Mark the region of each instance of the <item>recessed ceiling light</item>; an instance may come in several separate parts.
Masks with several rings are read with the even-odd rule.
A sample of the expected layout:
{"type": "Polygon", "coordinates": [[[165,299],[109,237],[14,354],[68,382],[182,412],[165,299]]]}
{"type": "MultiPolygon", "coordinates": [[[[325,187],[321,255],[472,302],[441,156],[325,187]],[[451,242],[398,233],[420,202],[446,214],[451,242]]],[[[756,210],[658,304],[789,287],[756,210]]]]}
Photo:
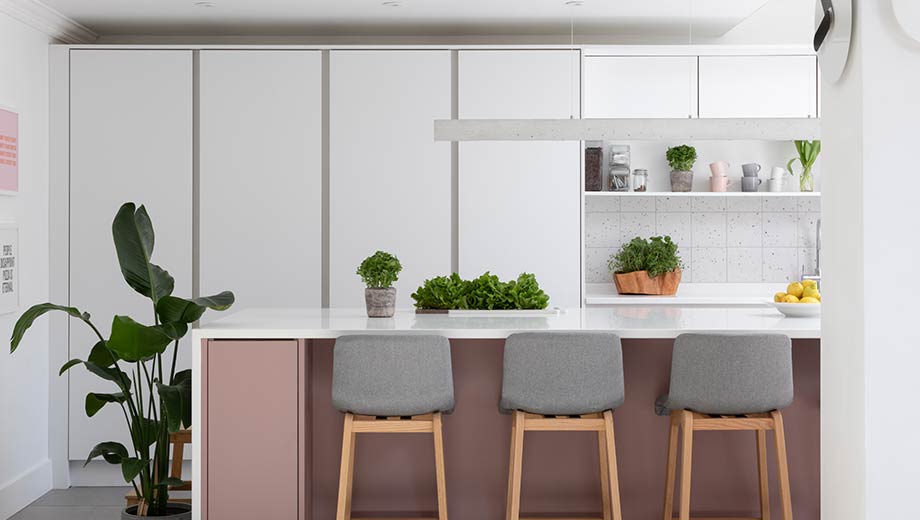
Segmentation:
{"type": "Polygon", "coordinates": [[[196,7],[205,8],[209,8],[216,7],[217,3],[210,1],[198,1],[194,3],[195,8],[196,7]]]}
{"type": "Polygon", "coordinates": [[[401,5],[399,1],[384,1],[383,3],[382,1],[382,6],[389,7],[400,7],[400,5],[401,5]]]}
{"type": "Polygon", "coordinates": [[[579,7],[583,5],[584,4],[583,0],[569,0],[565,2],[566,7],[567,6],[574,7],[579,7]]]}

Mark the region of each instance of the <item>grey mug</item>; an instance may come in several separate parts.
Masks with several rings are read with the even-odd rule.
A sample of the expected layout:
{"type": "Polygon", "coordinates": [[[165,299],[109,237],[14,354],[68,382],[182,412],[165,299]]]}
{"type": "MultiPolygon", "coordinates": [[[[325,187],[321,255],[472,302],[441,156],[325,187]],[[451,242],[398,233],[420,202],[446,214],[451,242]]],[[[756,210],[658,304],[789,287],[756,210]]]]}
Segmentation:
{"type": "Polygon", "coordinates": [[[743,177],[757,177],[762,168],[759,164],[755,163],[748,163],[742,165],[743,177]]]}
{"type": "Polygon", "coordinates": [[[761,178],[755,177],[746,176],[742,178],[742,192],[757,192],[761,183],[763,182],[761,178]]]}

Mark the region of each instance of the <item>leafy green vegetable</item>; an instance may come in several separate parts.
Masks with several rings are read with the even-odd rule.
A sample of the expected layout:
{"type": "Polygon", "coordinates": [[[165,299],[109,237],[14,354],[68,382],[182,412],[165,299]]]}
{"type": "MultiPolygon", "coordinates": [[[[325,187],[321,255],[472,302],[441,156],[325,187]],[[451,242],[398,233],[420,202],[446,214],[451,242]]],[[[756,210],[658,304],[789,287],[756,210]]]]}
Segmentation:
{"type": "Polygon", "coordinates": [[[397,258],[389,253],[378,250],[375,254],[367,258],[361,263],[356,272],[362,279],[368,288],[390,288],[394,282],[398,280],[398,274],[402,269],[401,264],[397,258]]]}
{"type": "Polygon", "coordinates": [[[608,263],[609,270],[614,273],[626,273],[638,271],[647,271],[650,277],[655,277],[661,274],[674,271],[682,266],[681,260],[677,253],[678,245],[673,242],[669,236],[663,237],[653,237],[647,240],[637,237],[622,246],[618,252],[612,256],[608,263]]]}
{"type": "Polygon", "coordinates": [[[477,278],[470,280],[464,280],[456,273],[427,280],[412,295],[418,309],[457,309],[480,310],[546,309],[550,298],[539,286],[533,274],[523,273],[515,280],[503,282],[495,275],[487,272],[477,278]]]}
{"type": "Polygon", "coordinates": [[[691,171],[697,158],[697,153],[694,147],[687,145],[682,145],[669,148],[666,153],[666,158],[669,164],[674,171],[691,171]]]}

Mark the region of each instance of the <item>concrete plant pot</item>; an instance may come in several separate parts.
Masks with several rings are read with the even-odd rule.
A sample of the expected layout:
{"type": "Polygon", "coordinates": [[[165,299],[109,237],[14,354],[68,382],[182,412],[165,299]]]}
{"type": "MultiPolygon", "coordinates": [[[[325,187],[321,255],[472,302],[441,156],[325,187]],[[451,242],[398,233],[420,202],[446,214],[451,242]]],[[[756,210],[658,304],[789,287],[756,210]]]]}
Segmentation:
{"type": "Polygon", "coordinates": [[[661,274],[655,277],[650,277],[647,271],[638,271],[627,273],[618,273],[614,274],[614,279],[617,290],[619,294],[664,295],[675,295],[681,279],[681,270],[677,269],[674,271],[661,274]]]}
{"type": "Polygon", "coordinates": [[[670,180],[672,192],[688,192],[692,191],[693,177],[693,171],[675,171],[670,172],[670,180]]]}
{"type": "Polygon", "coordinates": [[[395,288],[392,287],[388,288],[366,288],[365,293],[367,316],[373,318],[387,318],[391,317],[395,314],[396,292],[395,288]]]}
{"type": "MultiPolygon", "coordinates": [[[[192,520],[192,507],[190,504],[178,503],[173,503],[171,502],[167,505],[168,515],[155,517],[144,517],[147,518],[155,518],[161,520],[192,520]]],[[[135,520],[142,517],[136,515],[138,505],[131,506],[122,511],[121,518],[123,520],[135,520]]]]}

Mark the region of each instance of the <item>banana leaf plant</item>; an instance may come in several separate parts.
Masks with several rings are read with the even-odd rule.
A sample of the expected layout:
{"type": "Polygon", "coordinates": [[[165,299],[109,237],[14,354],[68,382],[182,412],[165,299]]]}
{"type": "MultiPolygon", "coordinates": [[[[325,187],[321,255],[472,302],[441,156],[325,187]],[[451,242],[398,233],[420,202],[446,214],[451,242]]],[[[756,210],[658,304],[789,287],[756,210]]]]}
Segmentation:
{"type": "Polygon", "coordinates": [[[86,359],[71,359],[60,368],[60,375],[80,364],[91,373],[112,384],[112,393],[88,393],[85,399],[85,412],[90,418],[107,406],[117,406],[121,408],[132,442],[130,448],[113,441],[101,442],[90,451],[85,464],[101,456],[108,463],[120,466],[125,481],[132,484],[139,499],[137,516],[157,517],[168,515],[169,487],[182,484],[180,480],[169,477],[169,434],[191,426],[191,370],[175,370],[180,340],[207,309],[223,311],[234,303],[234,293],[224,292],[208,297],[188,299],[173,296],[174,279],[166,270],[151,262],[155,242],[154,229],[145,207],[126,202],[117,212],[112,227],[115,249],[123,276],[128,285],[151,302],[152,325],[142,324],[128,316],[116,315],[106,337],[91,319],[90,314],[73,307],[48,303],[34,305],[22,314],[14,327],[11,339],[11,353],[16,350],[26,332],[37,318],[51,311],[63,312],[89,326],[98,339],[86,359]],[[171,360],[166,361],[171,344],[171,360]]]}

